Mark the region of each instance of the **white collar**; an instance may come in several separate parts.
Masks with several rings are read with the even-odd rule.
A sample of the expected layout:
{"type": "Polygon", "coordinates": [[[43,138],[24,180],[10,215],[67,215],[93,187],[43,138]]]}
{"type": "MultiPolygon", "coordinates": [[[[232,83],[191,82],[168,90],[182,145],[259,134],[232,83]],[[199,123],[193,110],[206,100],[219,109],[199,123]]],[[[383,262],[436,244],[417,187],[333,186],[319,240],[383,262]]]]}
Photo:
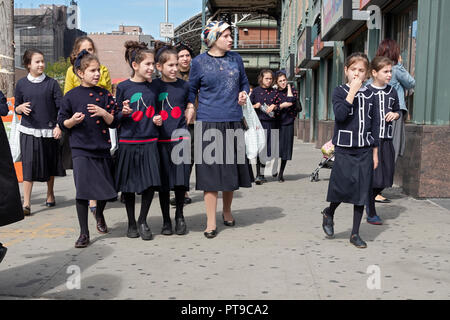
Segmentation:
{"type": "Polygon", "coordinates": [[[38,77],[34,77],[29,73],[27,76],[27,78],[30,82],[35,83],[41,83],[46,77],[45,73],[44,73],[38,77]]]}
{"type": "Polygon", "coordinates": [[[376,86],[372,83],[370,84],[373,88],[377,89],[382,90],[386,89],[387,85],[386,83],[384,86],[380,87],[376,86]]]}

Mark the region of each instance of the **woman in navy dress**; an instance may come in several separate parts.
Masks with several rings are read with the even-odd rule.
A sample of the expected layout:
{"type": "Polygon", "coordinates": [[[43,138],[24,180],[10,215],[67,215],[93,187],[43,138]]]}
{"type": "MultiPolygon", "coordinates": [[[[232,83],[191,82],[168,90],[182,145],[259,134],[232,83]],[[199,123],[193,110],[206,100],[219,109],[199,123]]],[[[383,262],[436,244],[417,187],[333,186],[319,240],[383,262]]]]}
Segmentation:
{"type": "Polygon", "coordinates": [[[207,219],[207,224],[203,235],[208,238],[213,238],[217,235],[216,216],[218,192],[223,191],[223,217],[225,226],[234,226],[235,222],[231,212],[231,206],[233,198],[233,192],[241,187],[251,187],[252,180],[247,159],[245,155],[245,146],[242,120],[243,114],[242,109],[249,91],[249,85],[242,59],[237,53],[231,51],[233,40],[231,36],[231,26],[222,21],[211,21],[202,32],[202,39],[210,50],[194,58],[192,64],[189,81],[190,87],[189,102],[194,104],[197,94],[199,103],[197,112],[195,156],[196,170],[196,189],[204,191],[207,219]],[[232,143],[226,139],[227,133],[235,133],[241,137],[233,139],[232,143]],[[214,138],[214,134],[222,137],[223,139],[214,138]]]}
{"type": "Polygon", "coordinates": [[[58,123],[60,127],[68,132],[73,161],[73,172],[76,191],[76,206],[80,229],[80,235],[75,244],[75,248],[83,248],[89,245],[90,239],[88,224],[88,200],[97,198],[97,208],[95,215],[98,232],[104,234],[108,232],[103,212],[107,201],[115,199],[117,195],[114,183],[112,158],[110,153],[111,143],[108,129],[116,127],[118,122],[117,115],[117,106],[111,94],[105,89],[96,86],[100,78],[100,64],[98,58],[84,50],[78,56],[74,64],[74,68],[77,75],[81,80],[81,85],[71,90],[64,96],[62,106],[58,115],[58,123]]]}

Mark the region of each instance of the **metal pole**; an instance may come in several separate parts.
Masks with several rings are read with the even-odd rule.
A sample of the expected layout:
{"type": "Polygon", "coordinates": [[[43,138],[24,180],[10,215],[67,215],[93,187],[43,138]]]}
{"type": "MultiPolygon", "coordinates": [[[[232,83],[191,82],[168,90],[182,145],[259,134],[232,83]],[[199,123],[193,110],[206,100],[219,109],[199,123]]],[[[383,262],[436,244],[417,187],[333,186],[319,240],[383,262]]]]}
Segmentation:
{"type": "Polygon", "coordinates": [[[235,14],[235,18],[234,31],[234,49],[237,49],[238,47],[238,29],[237,25],[238,21],[238,16],[239,15],[235,14]]]}
{"type": "MultiPolygon", "coordinates": [[[[168,0],[165,0],[165,22],[168,23],[168,0]]],[[[169,38],[165,38],[165,41],[168,42],[169,42],[169,38]]]]}

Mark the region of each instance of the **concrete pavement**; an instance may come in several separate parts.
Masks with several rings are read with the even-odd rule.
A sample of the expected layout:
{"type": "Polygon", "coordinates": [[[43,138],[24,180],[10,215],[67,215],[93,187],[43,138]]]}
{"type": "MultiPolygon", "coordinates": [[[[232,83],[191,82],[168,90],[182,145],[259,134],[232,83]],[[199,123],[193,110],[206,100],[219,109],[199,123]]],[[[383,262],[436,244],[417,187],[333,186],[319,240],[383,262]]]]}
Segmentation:
{"type": "Polygon", "coordinates": [[[110,231],[107,235],[99,235],[95,228],[94,219],[90,216],[91,245],[84,249],[75,249],[74,245],[79,233],[73,196],[75,192],[71,169],[66,177],[57,179],[55,184],[57,207],[45,208],[46,184],[36,183],[32,195],[32,216],[18,223],[0,228],[0,239],[8,248],[8,252],[0,267],[0,299],[205,299],[255,300],[266,299],[450,299],[450,210],[427,200],[416,200],[402,194],[399,188],[388,189],[383,195],[393,200],[391,204],[377,204],[378,212],[385,222],[382,226],[369,225],[363,220],[360,233],[368,245],[368,249],[357,249],[349,243],[352,220],[352,206],[344,204],[337,209],[335,219],[335,240],[326,239],[321,227],[322,218],[320,212],[327,204],[325,200],[330,170],[322,169],[319,174],[320,182],[310,182],[309,176],[321,159],[321,152],[312,145],[295,140],[293,161],[289,161],[285,173],[286,183],[279,183],[267,174],[268,183],[237,191],[233,203],[236,227],[225,227],[221,222],[221,201],[217,213],[218,237],[207,240],[203,235],[206,219],[201,191],[191,191],[194,202],[184,208],[189,232],[186,236],[160,236],[162,221],[157,193],[151,207],[148,221],[154,235],[152,242],[126,238],[126,214],[124,205],[119,202],[108,203],[105,214],[110,231]]]}

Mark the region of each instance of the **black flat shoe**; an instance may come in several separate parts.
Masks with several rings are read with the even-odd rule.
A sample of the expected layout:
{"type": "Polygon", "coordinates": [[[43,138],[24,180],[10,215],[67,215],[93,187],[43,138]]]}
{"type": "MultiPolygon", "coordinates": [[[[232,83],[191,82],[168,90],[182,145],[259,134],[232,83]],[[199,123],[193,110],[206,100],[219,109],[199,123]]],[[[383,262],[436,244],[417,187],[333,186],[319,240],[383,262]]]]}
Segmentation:
{"type": "Polygon", "coordinates": [[[0,263],[1,263],[7,252],[7,248],[5,247],[0,243],[0,263]]]}
{"type": "Polygon", "coordinates": [[[81,234],[75,244],[75,248],[84,248],[88,246],[90,242],[89,235],[81,234]]]}
{"type": "Polygon", "coordinates": [[[375,198],[375,202],[382,203],[391,203],[392,201],[388,199],[380,200],[376,200],[375,198]]]}
{"type": "Polygon", "coordinates": [[[217,229],[215,229],[213,230],[208,232],[204,232],[204,236],[209,239],[211,239],[217,236],[217,229]]]}
{"type": "Polygon", "coordinates": [[[367,248],[367,244],[360,238],[359,234],[353,234],[350,239],[350,243],[351,243],[357,247],[358,248],[367,248]]]}
{"type": "Polygon", "coordinates": [[[97,219],[96,217],[97,222],[96,227],[99,233],[104,234],[108,233],[108,229],[104,217],[97,219]]]}
{"type": "Polygon", "coordinates": [[[139,233],[143,241],[144,240],[152,240],[153,238],[152,232],[147,224],[148,223],[143,223],[138,226],[139,233]]]}
{"type": "Polygon", "coordinates": [[[262,182],[263,183],[267,183],[267,179],[263,176],[260,176],[260,178],[262,182]]]}
{"type": "Polygon", "coordinates": [[[184,218],[177,218],[176,220],[175,218],[176,224],[175,229],[175,233],[178,235],[182,235],[186,234],[187,228],[184,218]]]}
{"type": "Polygon", "coordinates": [[[172,225],[170,221],[169,223],[164,223],[162,228],[161,233],[163,235],[172,235],[173,233],[172,229],[172,225]]]}
{"type": "Polygon", "coordinates": [[[56,204],[56,202],[46,202],[46,206],[49,207],[54,207],[56,204]]]}
{"type": "Polygon", "coordinates": [[[175,206],[176,206],[176,201],[175,197],[174,197],[170,199],[170,205],[175,206]]]}
{"type": "Polygon", "coordinates": [[[278,176],[278,172],[272,175],[274,179],[275,178],[278,176]]]}
{"type": "Polygon", "coordinates": [[[255,179],[256,186],[257,185],[262,185],[263,183],[260,177],[258,175],[255,179]]]}
{"type": "Polygon", "coordinates": [[[185,197],[184,202],[185,205],[190,204],[192,203],[192,199],[189,197],[185,197]]]}
{"type": "Polygon", "coordinates": [[[24,206],[23,209],[24,216],[30,216],[31,214],[31,210],[29,206],[24,206]]]}
{"type": "Polygon", "coordinates": [[[135,227],[128,227],[127,233],[127,237],[130,238],[137,238],[139,237],[139,233],[137,229],[137,226],[133,226],[135,227]]]}
{"type": "Polygon", "coordinates": [[[327,211],[328,207],[321,212],[323,216],[323,221],[322,226],[325,233],[328,238],[333,238],[334,236],[334,224],[333,217],[332,217],[327,214],[327,211]]]}
{"type": "Polygon", "coordinates": [[[223,222],[225,226],[229,226],[230,227],[235,226],[235,220],[227,221],[225,220],[224,215],[222,215],[223,219],[223,222]]]}
{"type": "Polygon", "coordinates": [[[285,182],[284,177],[283,176],[279,176],[278,178],[278,182],[282,183],[285,182]]]}

